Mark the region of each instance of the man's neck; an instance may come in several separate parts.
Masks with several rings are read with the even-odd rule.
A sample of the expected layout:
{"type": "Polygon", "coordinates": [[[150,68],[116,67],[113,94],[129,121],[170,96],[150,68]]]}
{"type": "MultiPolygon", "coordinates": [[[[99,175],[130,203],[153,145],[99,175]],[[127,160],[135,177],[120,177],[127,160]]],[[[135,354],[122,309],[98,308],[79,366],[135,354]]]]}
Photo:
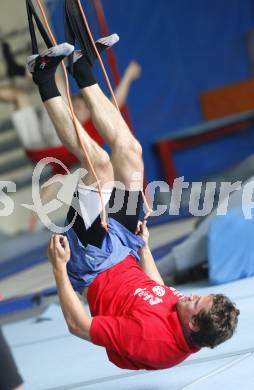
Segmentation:
{"type": "Polygon", "coordinates": [[[176,310],[179,320],[181,324],[184,336],[187,342],[189,343],[189,339],[190,331],[189,326],[187,325],[181,312],[181,310],[179,310],[177,304],[176,305],[176,310]]]}

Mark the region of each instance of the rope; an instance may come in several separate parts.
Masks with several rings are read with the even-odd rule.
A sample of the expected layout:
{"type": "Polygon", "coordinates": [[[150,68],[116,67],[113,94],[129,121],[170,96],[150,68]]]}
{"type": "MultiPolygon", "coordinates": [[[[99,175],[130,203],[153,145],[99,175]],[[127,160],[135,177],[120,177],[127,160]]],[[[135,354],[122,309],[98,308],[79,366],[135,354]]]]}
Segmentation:
{"type": "MultiPolygon", "coordinates": [[[[63,70],[66,86],[66,92],[68,103],[71,113],[72,119],[77,136],[83,152],[88,162],[89,167],[91,170],[95,178],[101,202],[102,208],[102,217],[101,224],[104,229],[107,230],[106,211],[101,188],[100,182],[95,171],[88,153],[84,144],[82,138],[81,132],[77,125],[77,119],[75,116],[73,107],[71,99],[69,82],[66,68],[64,63],[62,60],[61,65],[63,70]]],[[[53,43],[57,46],[57,43],[50,27],[44,10],[40,0],[36,0],[38,6],[42,15],[46,28],[53,43]]]]}
{"type": "MultiPolygon", "coordinates": [[[[68,77],[66,69],[63,60],[61,64],[63,69],[66,86],[66,91],[68,103],[70,109],[73,122],[81,147],[88,162],[90,168],[95,178],[99,193],[102,206],[102,217],[101,224],[107,231],[106,211],[101,189],[100,183],[93,166],[81,136],[81,132],[77,125],[77,119],[75,116],[70,94],[70,90],[68,77]]],[[[120,111],[111,84],[102,60],[100,54],[97,49],[95,42],[90,29],[84,12],[81,4],[80,0],[76,0],[83,20],[99,62],[106,81],[113,100],[115,106],[120,113],[120,111]]],[[[54,45],[57,45],[57,43],[50,27],[44,10],[41,3],[41,0],[36,0],[37,3],[42,15],[45,24],[48,32],[54,45]]],[[[147,219],[153,211],[150,207],[148,203],[143,190],[142,189],[142,194],[143,200],[146,210],[144,219],[147,219]]]]}
{"type": "Polygon", "coordinates": [[[92,43],[94,49],[97,56],[103,73],[109,89],[115,106],[118,110],[120,113],[120,110],[117,102],[108,76],[106,71],[102,60],[99,52],[97,48],[93,37],[86,18],[85,14],[81,5],[80,0],[77,0],[78,5],[83,19],[85,25],[88,32],[89,37],[92,43]]]}
{"type": "MultiPolygon", "coordinates": [[[[113,100],[115,106],[118,110],[120,113],[120,110],[116,100],[115,95],[113,90],[108,76],[104,65],[99,52],[98,51],[93,37],[89,26],[84,12],[81,4],[80,0],[77,0],[78,5],[85,25],[87,30],[94,49],[98,58],[100,65],[106,81],[113,100]]],[[[153,211],[150,207],[148,203],[144,193],[142,189],[142,195],[144,204],[146,209],[146,213],[144,219],[148,219],[148,218],[153,211]]]]}

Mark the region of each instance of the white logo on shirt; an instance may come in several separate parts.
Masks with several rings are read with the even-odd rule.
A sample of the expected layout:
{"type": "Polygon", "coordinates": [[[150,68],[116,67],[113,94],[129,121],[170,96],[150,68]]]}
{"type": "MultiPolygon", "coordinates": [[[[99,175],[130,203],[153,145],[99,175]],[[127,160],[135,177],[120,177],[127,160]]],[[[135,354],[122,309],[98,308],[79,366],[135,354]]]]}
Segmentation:
{"type": "Polygon", "coordinates": [[[156,286],[154,287],[153,287],[152,291],[157,295],[162,297],[163,296],[165,295],[165,289],[161,286],[156,286]]]}
{"type": "MultiPolygon", "coordinates": [[[[145,301],[149,301],[147,302],[151,305],[155,305],[160,303],[164,301],[160,298],[156,297],[152,294],[145,288],[139,288],[135,290],[134,295],[135,296],[137,295],[143,299],[145,301]]],[[[165,290],[164,293],[165,295],[165,290]]]]}
{"type": "Polygon", "coordinates": [[[184,294],[180,292],[174,288],[173,287],[169,287],[170,290],[173,294],[174,295],[178,297],[184,297],[184,294]]]}

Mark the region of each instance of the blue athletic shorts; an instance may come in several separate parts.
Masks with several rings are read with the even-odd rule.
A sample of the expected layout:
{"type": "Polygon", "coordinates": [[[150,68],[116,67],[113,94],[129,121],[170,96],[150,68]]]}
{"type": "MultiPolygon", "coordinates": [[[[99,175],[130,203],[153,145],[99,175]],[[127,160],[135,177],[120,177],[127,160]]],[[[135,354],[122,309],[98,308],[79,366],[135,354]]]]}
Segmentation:
{"type": "Polygon", "coordinates": [[[84,288],[91,284],[98,274],[110,268],[121,261],[130,254],[139,261],[138,250],[145,245],[143,239],[135,234],[142,204],[142,196],[141,192],[125,191],[115,188],[109,192],[103,195],[106,204],[108,208],[108,233],[101,225],[100,213],[101,204],[98,192],[93,188],[79,185],[74,197],[72,205],[69,210],[66,221],[67,226],[75,219],[73,226],[66,234],[70,244],[71,253],[71,257],[67,265],[68,274],[73,287],[77,291],[82,294],[84,288]],[[122,206],[118,211],[113,211],[116,199],[123,199],[122,206]]]}

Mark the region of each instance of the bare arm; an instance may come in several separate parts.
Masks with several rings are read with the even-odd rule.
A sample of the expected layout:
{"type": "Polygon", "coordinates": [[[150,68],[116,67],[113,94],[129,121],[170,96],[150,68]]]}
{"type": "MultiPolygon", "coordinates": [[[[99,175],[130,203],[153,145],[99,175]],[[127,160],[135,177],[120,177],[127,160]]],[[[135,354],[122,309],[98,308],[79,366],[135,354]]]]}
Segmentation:
{"type": "Polygon", "coordinates": [[[92,319],[86,312],[82,304],[73,289],[68,276],[66,267],[70,257],[70,250],[67,238],[59,235],[53,235],[49,241],[48,252],[49,258],[52,264],[54,276],[56,281],[61,308],[70,332],[75,335],[90,342],[90,330],[92,319]]]}
{"type": "Polygon", "coordinates": [[[140,76],[141,72],[141,68],[139,64],[132,60],[126,69],[122,78],[120,82],[116,88],[114,92],[116,99],[117,102],[119,107],[122,108],[126,102],[127,98],[128,98],[129,90],[133,81],[137,80],[140,76]]]}
{"type": "Polygon", "coordinates": [[[139,253],[140,257],[140,265],[144,272],[153,280],[157,283],[164,286],[164,282],[158,270],[151,252],[148,243],[149,236],[149,232],[146,225],[147,221],[143,221],[143,223],[139,225],[137,233],[143,238],[146,244],[143,248],[141,248],[139,253]]]}

